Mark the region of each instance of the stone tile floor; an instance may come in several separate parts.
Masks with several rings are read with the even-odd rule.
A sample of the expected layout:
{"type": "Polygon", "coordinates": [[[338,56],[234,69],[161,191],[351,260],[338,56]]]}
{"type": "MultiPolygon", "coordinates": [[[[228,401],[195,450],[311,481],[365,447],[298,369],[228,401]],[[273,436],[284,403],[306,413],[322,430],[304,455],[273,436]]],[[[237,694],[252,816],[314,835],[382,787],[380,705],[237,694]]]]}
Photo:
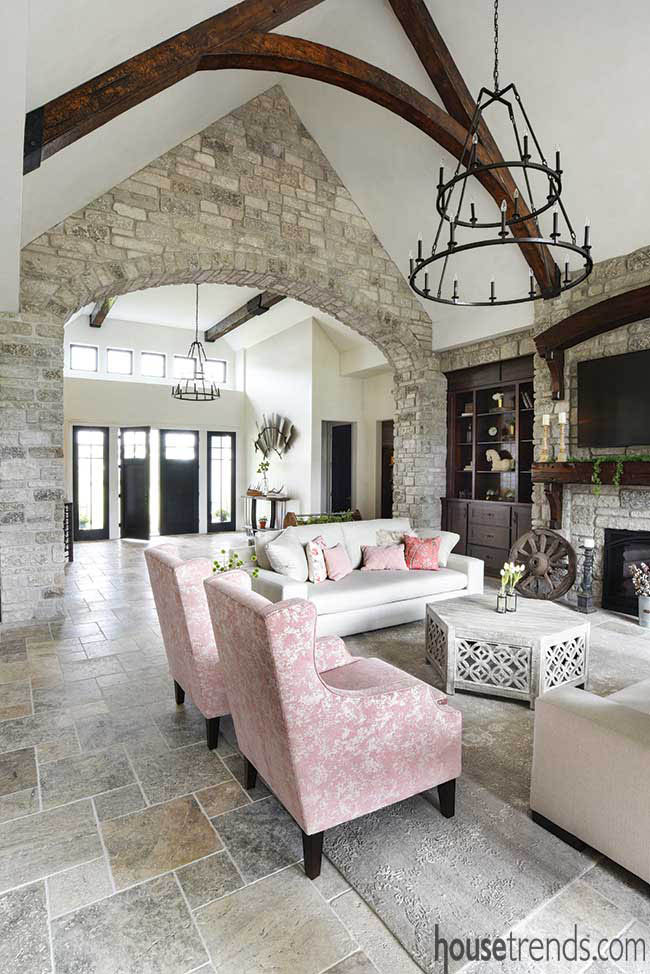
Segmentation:
{"type": "MultiPolygon", "coordinates": [[[[267,974],[417,974],[418,967],[376,915],[325,859],[321,879],[311,884],[302,871],[299,831],[261,781],[251,792],[243,790],[243,766],[230,720],[224,717],[218,751],[206,751],[203,719],[190,702],[176,708],[142,553],[144,545],[125,541],[77,544],[74,563],[67,568],[66,619],[3,631],[0,635],[0,964],[1,974],[267,974]]],[[[553,930],[571,910],[587,911],[600,929],[649,933],[650,901],[642,884],[601,862],[538,911],[541,928],[553,930]]],[[[220,551],[231,539],[211,535],[179,539],[183,555],[220,551]]],[[[410,664],[426,679],[418,645],[410,664]]],[[[594,625],[612,625],[612,617],[599,612],[594,625]]],[[[373,649],[381,655],[381,638],[373,649]]]]}

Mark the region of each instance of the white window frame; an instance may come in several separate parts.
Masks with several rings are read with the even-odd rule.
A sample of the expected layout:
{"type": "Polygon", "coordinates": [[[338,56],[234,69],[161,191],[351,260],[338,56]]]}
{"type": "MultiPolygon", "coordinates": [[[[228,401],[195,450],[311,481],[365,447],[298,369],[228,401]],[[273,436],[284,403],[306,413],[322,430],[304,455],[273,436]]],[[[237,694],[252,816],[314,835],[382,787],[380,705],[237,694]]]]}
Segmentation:
{"type": "Polygon", "coordinates": [[[69,348],[69,366],[71,371],[84,372],[92,372],[97,373],[99,370],[99,347],[94,345],[77,342],[71,342],[69,348]],[[73,366],[72,361],[73,348],[82,348],[93,349],[95,353],[95,369],[86,369],[73,366]]]}
{"type": "Polygon", "coordinates": [[[212,364],[221,364],[223,367],[223,379],[215,379],[210,377],[208,372],[206,370],[206,376],[218,384],[227,384],[228,374],[228,364],[227,360],[216,358],[207,358],[205,363],[212,364]]]}
{"type": "Polygon", "coordinates": [[[194,370],[192,375],[188,376],[177,375],[175,367],[173,369],[173,374],[172,378],[177,381],[181,380],[192,379],[196,377],[196,359],[183,355],[178,354],[174,354],[173,358],[174,360],[174,366],[177,360],[181,360],[187,362],[192,361],[194,364],[194,370]]]}
{"type": "Polygon", "coordinates": [[[118,347],[106,347],[106,373],[112,375],[129,376],[133,376],[134,372],[134,351],[130,349],[118,347]],[[115,352],[128,354],[130,357],[130,369],[128,372],[111,370],[109,367],[109,358],[111,352],[115,352]]]}
{"type": "Polygon", "coordinates": [[[142,350],[140,353],[140,374],[145,377],[155,379],[165,379],[167,376],[167,354],[156,351],[142,350]],[[162,375],[151,375],[144,372],[142,367],[143,363],[143,356],[148,356],[155,356],[163,360],[163,371],[162,375]]]}

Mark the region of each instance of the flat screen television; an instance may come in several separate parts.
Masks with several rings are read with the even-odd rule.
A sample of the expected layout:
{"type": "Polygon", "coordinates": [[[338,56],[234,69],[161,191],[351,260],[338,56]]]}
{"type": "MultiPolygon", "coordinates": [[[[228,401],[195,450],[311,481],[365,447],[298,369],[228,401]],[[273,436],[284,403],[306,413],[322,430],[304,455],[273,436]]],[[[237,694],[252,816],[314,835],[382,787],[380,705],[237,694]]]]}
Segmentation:
{"type": "Polygon", "coordinates": [[[578,363],[578,446],[607,448],[646,445],[650,445],[650,350],[642,350],[578,363]]]}

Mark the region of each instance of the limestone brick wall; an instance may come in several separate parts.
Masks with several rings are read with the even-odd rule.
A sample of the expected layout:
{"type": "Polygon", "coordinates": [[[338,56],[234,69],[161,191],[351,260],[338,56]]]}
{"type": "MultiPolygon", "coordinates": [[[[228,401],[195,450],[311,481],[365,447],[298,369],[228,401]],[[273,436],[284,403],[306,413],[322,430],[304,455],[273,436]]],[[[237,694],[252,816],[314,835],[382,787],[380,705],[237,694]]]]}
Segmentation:
{"type": "Polygon", "coordinates": [[[28,245],[22,255],[21,314],[0,316],[0,359],[2,440],[0,456],[0,588],[4,625],[57,615],[62,611],[63,395],[62,362],[64,321],[79,307],[119,293],[166,284],[209,281],[269,289],[297,298],[337,317],[379,346],[394,369],[396,413],[395,514],[410,516],[416,525],[439,523],[439,497],[443,491],[446,426],[445,382],[431,349],[431,322],[330,164],[278,85],[171,150],[28,245]]]}

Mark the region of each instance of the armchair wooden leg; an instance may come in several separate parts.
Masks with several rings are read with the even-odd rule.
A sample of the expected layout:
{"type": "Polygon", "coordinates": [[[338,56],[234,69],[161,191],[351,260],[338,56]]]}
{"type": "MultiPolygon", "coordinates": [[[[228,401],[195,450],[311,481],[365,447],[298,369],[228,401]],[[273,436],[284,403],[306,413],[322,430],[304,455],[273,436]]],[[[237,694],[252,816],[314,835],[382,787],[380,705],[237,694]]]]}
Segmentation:
{"type": "Polygon", "coordinates": [[[206,729],[207,745],[210,750],[217,748],[218,744],[219,729],[220,717],[213,717],[215,718],[206,719],[206,729]]]}
{"type": "Polygon", "coordinates": [[[257,778],[257,770],[246,757],[245,759],[245,781],[244,786],[246,790],[250,790],[255,787],[257,778]]]}
{"type": "Polygon", "coordinates": [[[454,817],[455,811],[455,801],[456,779],[453,779],[438,785],[438,792],[441,814],[446,818],[450,818],[454,817]]]}
{"type": "Polygon", "coordinates": [[[321,870],[324,831],[312,835],[308,835],[302,830],[303,853],[305,873],[311,881],[319,877],[321,870]]]}
{"type": "Polygon", "coordinates": [[[183,705],[185,697],[185,692],[183,688],[177,683],[179,682],[174,681],[175,701],[177,705],[183,705]]]}

